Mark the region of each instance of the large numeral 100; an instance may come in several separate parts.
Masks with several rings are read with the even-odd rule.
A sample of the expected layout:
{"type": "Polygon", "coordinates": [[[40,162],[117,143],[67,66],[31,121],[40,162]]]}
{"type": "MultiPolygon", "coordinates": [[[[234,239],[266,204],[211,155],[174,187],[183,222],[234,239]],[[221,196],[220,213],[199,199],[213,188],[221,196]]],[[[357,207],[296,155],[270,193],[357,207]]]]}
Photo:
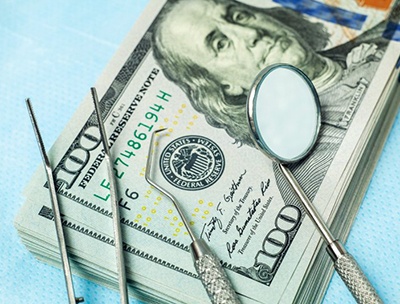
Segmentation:
{"type": "Polygon", "coordinates": [[[298,227],[301,217],[301,213],[299,209],[295,206],[291,205],[287,205],[281,209],[277,216],[275,220],[275,227],[271,230],[268,233],[264,239],[262,245],[262,250],[260,250],[255,257],[254,267],[257,267],[261,265],[266,265],[271,271],[275,268],[278,261],[281,255],[290,244],[290,238],[289,233],[298,227]]]}
{"type": "Polygon", "coordinates": [[[93,150],[100,144],[101,140],[100,134],[98,129],[95,125],[90,127],[83,131],[84,132],[80,137],[78,142],[71,145],[75,148],[69,150],[55,170],[56,179],[58,183],[63,183],[68,190],[72,186],[79,175],[88,162],[90,157],[89,151],[93,150]]]}

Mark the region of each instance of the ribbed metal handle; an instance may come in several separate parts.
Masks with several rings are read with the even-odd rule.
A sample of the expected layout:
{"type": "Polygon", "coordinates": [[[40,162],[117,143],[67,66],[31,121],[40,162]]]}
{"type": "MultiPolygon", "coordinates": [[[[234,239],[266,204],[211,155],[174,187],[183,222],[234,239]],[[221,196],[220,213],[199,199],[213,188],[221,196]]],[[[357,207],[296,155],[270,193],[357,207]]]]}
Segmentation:
{"type": "Polygon", "coordinates": [[[345,253],[338,258],[335,262],[334,265],[338,273],[349,289],[358,303],[363,304],[383,304],[383,302],[378,295],[374,288],[366,277],[356,261],[349,253],[345,253]]]}
{"type": "Polygon", "coordinates": [[[237,296],[235,291],[225,273],[218,260],[214,255],[210,254],[205,254],[195,261],[195,265],[196,269],[207,292],[213,304],[241,304],[237,296]]]}

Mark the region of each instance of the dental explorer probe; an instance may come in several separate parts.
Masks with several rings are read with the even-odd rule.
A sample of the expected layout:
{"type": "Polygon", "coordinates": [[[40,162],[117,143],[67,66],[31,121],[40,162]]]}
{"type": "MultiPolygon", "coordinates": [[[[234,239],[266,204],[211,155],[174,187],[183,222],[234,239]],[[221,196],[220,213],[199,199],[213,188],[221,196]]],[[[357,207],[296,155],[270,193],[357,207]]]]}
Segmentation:
{"type": "Polygon", "coordinates": [[[103,146],[105,153],[105,157],[107,165],[110,187],[110,194],[111,200],[113,225],[117,267],[118,277],[120,296],[120,302],[123,304],[128,304],[129,302],[127,287],[125,264],[124,260],[123,249],[122,232],[121,234],[120,219],[119,204],[117,198],[117,187],[112,168],[111,161],[110,150],[108,145],[107,138],[104,125],[99,107],[99,103],[96,89],[92,86],[91,90],[93,101],[98,122],[103,146]]]}
{"type": "Polygon", "coordinates": [[[47,178],[51,202],[54,216],[54,220],[56,231],[63,269],[67,290],[69,304],[74,304],[84,302],[84,298],[80,297],[76,298],[74,290],[72,277],[64,233],[63,231],[62,222],[59,203],[57,195],[56,187],[52,170],[51,165],[46,152],[33,109],[29,98],[26,99],[26,103],[32,125],[36,138],[42,158],[47,178]]]}
{"type": "Polygon", "coordinates": [[[152,148],[155,134],[165,130],[165,128],[157,130],[152,133],[148,156],[145,177],[148,183],[164,194],[172,201],[180,216],[192,240],[190,247],[196,270],[207,292],[209,297],[213,304],[240,304],[238,297],[223,269],[219,261],[211,251],[209,247],[204,240],[195,236],[175,197],[153,181],[150,176],[152,160],[152,148]]]}

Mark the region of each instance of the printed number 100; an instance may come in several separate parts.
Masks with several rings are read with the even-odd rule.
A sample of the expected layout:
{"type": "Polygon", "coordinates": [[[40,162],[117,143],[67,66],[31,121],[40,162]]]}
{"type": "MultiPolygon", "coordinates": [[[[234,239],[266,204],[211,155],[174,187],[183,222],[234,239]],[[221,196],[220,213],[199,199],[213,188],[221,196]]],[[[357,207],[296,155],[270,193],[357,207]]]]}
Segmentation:
{"type": "Polygon", "coordinates": [[[281,209],[277,216],[275,220],[275,227],[271,230],[267,234],[263,241],[262,248],[255,257],[254,268],[265,264],[272,272],[276,266],[276,264],[280,259],[282,253],[286,250],[290,243],[290,239],[293,238],[288,234],[295,230],[299,226],[301,217],[301,213],[299,209],[295,206],[291,205],[287,205],[281,209]]]}

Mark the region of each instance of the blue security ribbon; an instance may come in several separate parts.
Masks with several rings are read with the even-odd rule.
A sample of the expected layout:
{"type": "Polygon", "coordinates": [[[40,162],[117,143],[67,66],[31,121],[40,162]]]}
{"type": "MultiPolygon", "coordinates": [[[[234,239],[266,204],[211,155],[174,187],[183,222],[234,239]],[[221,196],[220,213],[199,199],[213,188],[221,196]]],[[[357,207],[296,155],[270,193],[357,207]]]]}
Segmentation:
{"type": "Polygon", "coordinates": [[[385,38],[391,40],[400,41],[400,26],[398,23],[392,22],[388,22],[388,23],[382,35],[385,38]]]}
{"type": "Polygon", "coordinates": [[[274,2],[279,4],[285,7],[293,9],[303,14],[305,14],[333,23],[353,29],[360,30],[364,23],[367,18],[367,15],[357,13],[340,8],[329,5],[313,0],[273,0],[274,2]]]}

